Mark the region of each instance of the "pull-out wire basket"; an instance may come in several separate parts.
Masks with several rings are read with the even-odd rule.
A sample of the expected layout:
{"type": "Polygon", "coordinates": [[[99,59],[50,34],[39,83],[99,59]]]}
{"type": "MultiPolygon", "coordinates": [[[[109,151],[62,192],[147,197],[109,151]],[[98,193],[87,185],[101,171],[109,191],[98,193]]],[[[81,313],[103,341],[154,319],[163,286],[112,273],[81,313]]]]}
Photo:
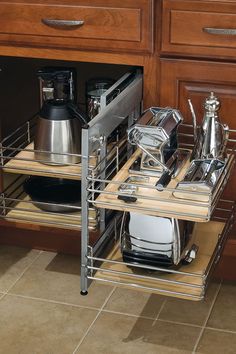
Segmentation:
{"type": "MultiPolygon", "coordinates": [[[[37,122],[37,115],[20,126],[13,132],[2,140],[0,144],[0,165],[4,172],[35,175],[56,177],[72,179],[76,179],[81,178],[82,172],[82,163],[64,163],[58,162],[50,163],[49,154],[54,156],[53,160],[57,160],[56,157],[66,157],[64,156],[73,157],[71,156],[77,157],[81,162],[82,154],[58,153],[34,149],[34,139],[37,122]],[[36,157],[37,153],[44,153],[44,157],[40,159],[36,157]]],[[[96,166],[99,159],[99,150],[96,154],[89,156],[89,164],[94,167],[96,166]]]]}
{"type": "MultiPolygon", "coordinates": [[[[204,222],[209,221],[214,211],[233,170],[235,161],[235,153],[233,145],[235,144],[235,130],[230,130],[230,139],[228,140],[227,157],[223,168],[219,178],[214,188],[210,191],[191,191],[191,196],[188,189],[181,188],[181,198],[176,197],[179,191],[178,184],[184,176],[190,164],[190,159],[186,159],[185,163],[177,177],[172,179],[168,186],[162,191],[157,190],[155,185],[159,177],[152,176],[143,178],[143,182],[139,175],[138,182],[127,182],[128,179],[133,177],[134,173],[130,172],[130,168],[140,155],[141,153],[139,149],[134,152],[122,168],[120,168],[120,159],[123,155],[119,150],[118,146],[114,147],[115,153],[105,157],[100,163],[103,168],[98,171],[97,167],[91,170],[90,176],[88,177],[89,185],[88,189],[89,195],[88,201],[98,208],[112,209],[122,211],[130,211],[152,215],[172,217],[199,222],[204,222]],[[125,186],[130,187],[135,190],[132,194],[121,191],[125,186]],[[113,166],[113,169],[108,171],[108,167],[113,166]]],[[[180,133],[180,140],[184,139],[185,143],[180,143],[180,149],[190,149],[190,154],[193,147],[193,142],[192,126],[188,125],[182,125],[183,132],[180,133]]]]}
{"type": "MultiPolygon", "coordinates": [[[[64,204],[62,203],[58,204],[51,202],[32,200],[30,198],[24,191],[23,185],[25,180],[25,175],[20,175],[11,182],[0,195],[0,218],[1,218],[7,221],[12,221],[48,226],[56,226],[57,228],[81,230],[82,226],[82,209],[80,204],[76,205],[68,203],[64,204]],[[61,212],[49,211],[59,207],[64,210],[61,212]]],[[[99,220],[99,212],[96,208],[92,207],[88,209],[88,226],[89,230],[94,231],[97,229],[99,220]]]]}
{"type": "Polygon", "coordinates": [[[203,299],[211,276],[219,260],[229,233],[234,223],[234,201],[222,201],[226,207],[217,209],[217,213],[224,214],[225,217],[216,218],[208,223],[195,223],[193,234],[194,240],[199,247],[196,259],[193,260],[191,264],[185,265],[181,264],[173,268],[157,267],[150,265],[136,264],[124,262],[122,256],[121,245],[119,241],[112,244],[110,250],[107,254],[106,258],[102,258],[95,252],[96,246],[90,249],[90,252],[87,257],[88,261],[88,279],[95,280],[104,283],[111,283],[121,286],[168,296],[182,298],[197,301],[203,299]]]}

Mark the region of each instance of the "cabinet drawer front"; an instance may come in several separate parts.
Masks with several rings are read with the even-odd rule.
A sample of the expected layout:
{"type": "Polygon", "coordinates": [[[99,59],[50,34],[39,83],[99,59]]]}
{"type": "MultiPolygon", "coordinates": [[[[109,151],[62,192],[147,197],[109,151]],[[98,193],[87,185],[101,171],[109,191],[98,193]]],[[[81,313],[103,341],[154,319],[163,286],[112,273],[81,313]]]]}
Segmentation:
{"type": "Polygon", "coordinates": [[[16,3],[0,3],[0,14],[1,18],[0,29],[0,42],[14,42],[22,44],[54,46],[87,48],[122,49],[131,49],[145,51],[149,51],[151,47],[151,37],[152,27],[151,18],[152,0],[139,0],[137,6],[128,8],[121,5],[116,7],[103,6],[88,6],[76,5],[76,2],[70,2],[70,5],[62,4],[58,5],[50,4],[45,5],[38,3],[30,3],[24,4],[16,3]]]}
{"type": "Polygon", "coordinates": [[[233,3],[223,6],[223,3],[211,3],[201,2],[191,1],[185,4],[180,2],[166,1],[164,5],[163,37],[162,46],[162,51],[167,52],[191,55],[214,56],[228,57],[235,56],[236,52],[236,7],[233,3]]]}

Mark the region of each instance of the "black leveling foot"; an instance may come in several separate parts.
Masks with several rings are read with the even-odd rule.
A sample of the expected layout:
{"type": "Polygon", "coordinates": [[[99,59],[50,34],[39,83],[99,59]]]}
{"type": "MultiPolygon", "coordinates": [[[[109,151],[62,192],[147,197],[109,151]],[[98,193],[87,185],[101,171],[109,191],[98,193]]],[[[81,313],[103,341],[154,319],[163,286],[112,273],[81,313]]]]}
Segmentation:
{"type": "Polygon", "coordinates": [[[80,293],[82,296],[86,296],[88,293],[88,291],[82,291],[80,293]]]}

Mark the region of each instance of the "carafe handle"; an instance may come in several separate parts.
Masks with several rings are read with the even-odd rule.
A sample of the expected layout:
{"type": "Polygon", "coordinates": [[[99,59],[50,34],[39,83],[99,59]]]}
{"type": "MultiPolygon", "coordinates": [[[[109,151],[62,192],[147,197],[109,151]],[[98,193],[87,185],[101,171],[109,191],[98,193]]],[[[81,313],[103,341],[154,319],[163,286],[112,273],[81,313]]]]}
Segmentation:
{"type": "Polygon", "coordinates": [[[68,106],[71,112],[75,117],[75,118],[79,120],[83,128],[88,128],[88,123],[85,118],[78,109],[73,103],[68,103],[68,106]]]}
{"type": "Polygon", "coordinates": [[[221,152],[222,155],[224,155],[229,137],[229,126],[226,124],[221,124],[220,122],[220,124],[222,131],[223,142],[221,152]]]}
{"type": "Polygon", "coordinates": [[[194,142],[196,145],[198,137],[198,133],[197,120],[194,108],[190,99],[188,99],[188,102],[190,110],[192,117],[193,126],[194,134],[194,142]]]}

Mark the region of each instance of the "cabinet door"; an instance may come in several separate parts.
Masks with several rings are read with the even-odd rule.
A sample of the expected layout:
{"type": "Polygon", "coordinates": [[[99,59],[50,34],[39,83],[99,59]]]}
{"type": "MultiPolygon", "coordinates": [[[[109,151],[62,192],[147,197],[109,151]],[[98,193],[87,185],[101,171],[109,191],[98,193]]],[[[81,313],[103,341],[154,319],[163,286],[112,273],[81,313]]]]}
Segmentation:
{"type": "MultiPolygon", "coordinates": [[[[227,123],[231,129],[236,129],[236,64],[204,62],[199,62],[187,60],[161,59],[161,66],[160,95],[160,106],[169,106],[177,108],[181,111],[185,119],[185,123],[191,123],[192,119],[188,105],[188,99],[190,98],[195,109],[197,116],[198,124],[201,123],[203,115],[203,104],[204,100],[212,90],[220,100],[221,104],[219,115],[222,123],[227,123]]],[[[224,196],[232,200],[236,200],[236,188],[231,188],[236,185],[236,172],[234,172],[231,181],[225,191],[224,196]]]]}

